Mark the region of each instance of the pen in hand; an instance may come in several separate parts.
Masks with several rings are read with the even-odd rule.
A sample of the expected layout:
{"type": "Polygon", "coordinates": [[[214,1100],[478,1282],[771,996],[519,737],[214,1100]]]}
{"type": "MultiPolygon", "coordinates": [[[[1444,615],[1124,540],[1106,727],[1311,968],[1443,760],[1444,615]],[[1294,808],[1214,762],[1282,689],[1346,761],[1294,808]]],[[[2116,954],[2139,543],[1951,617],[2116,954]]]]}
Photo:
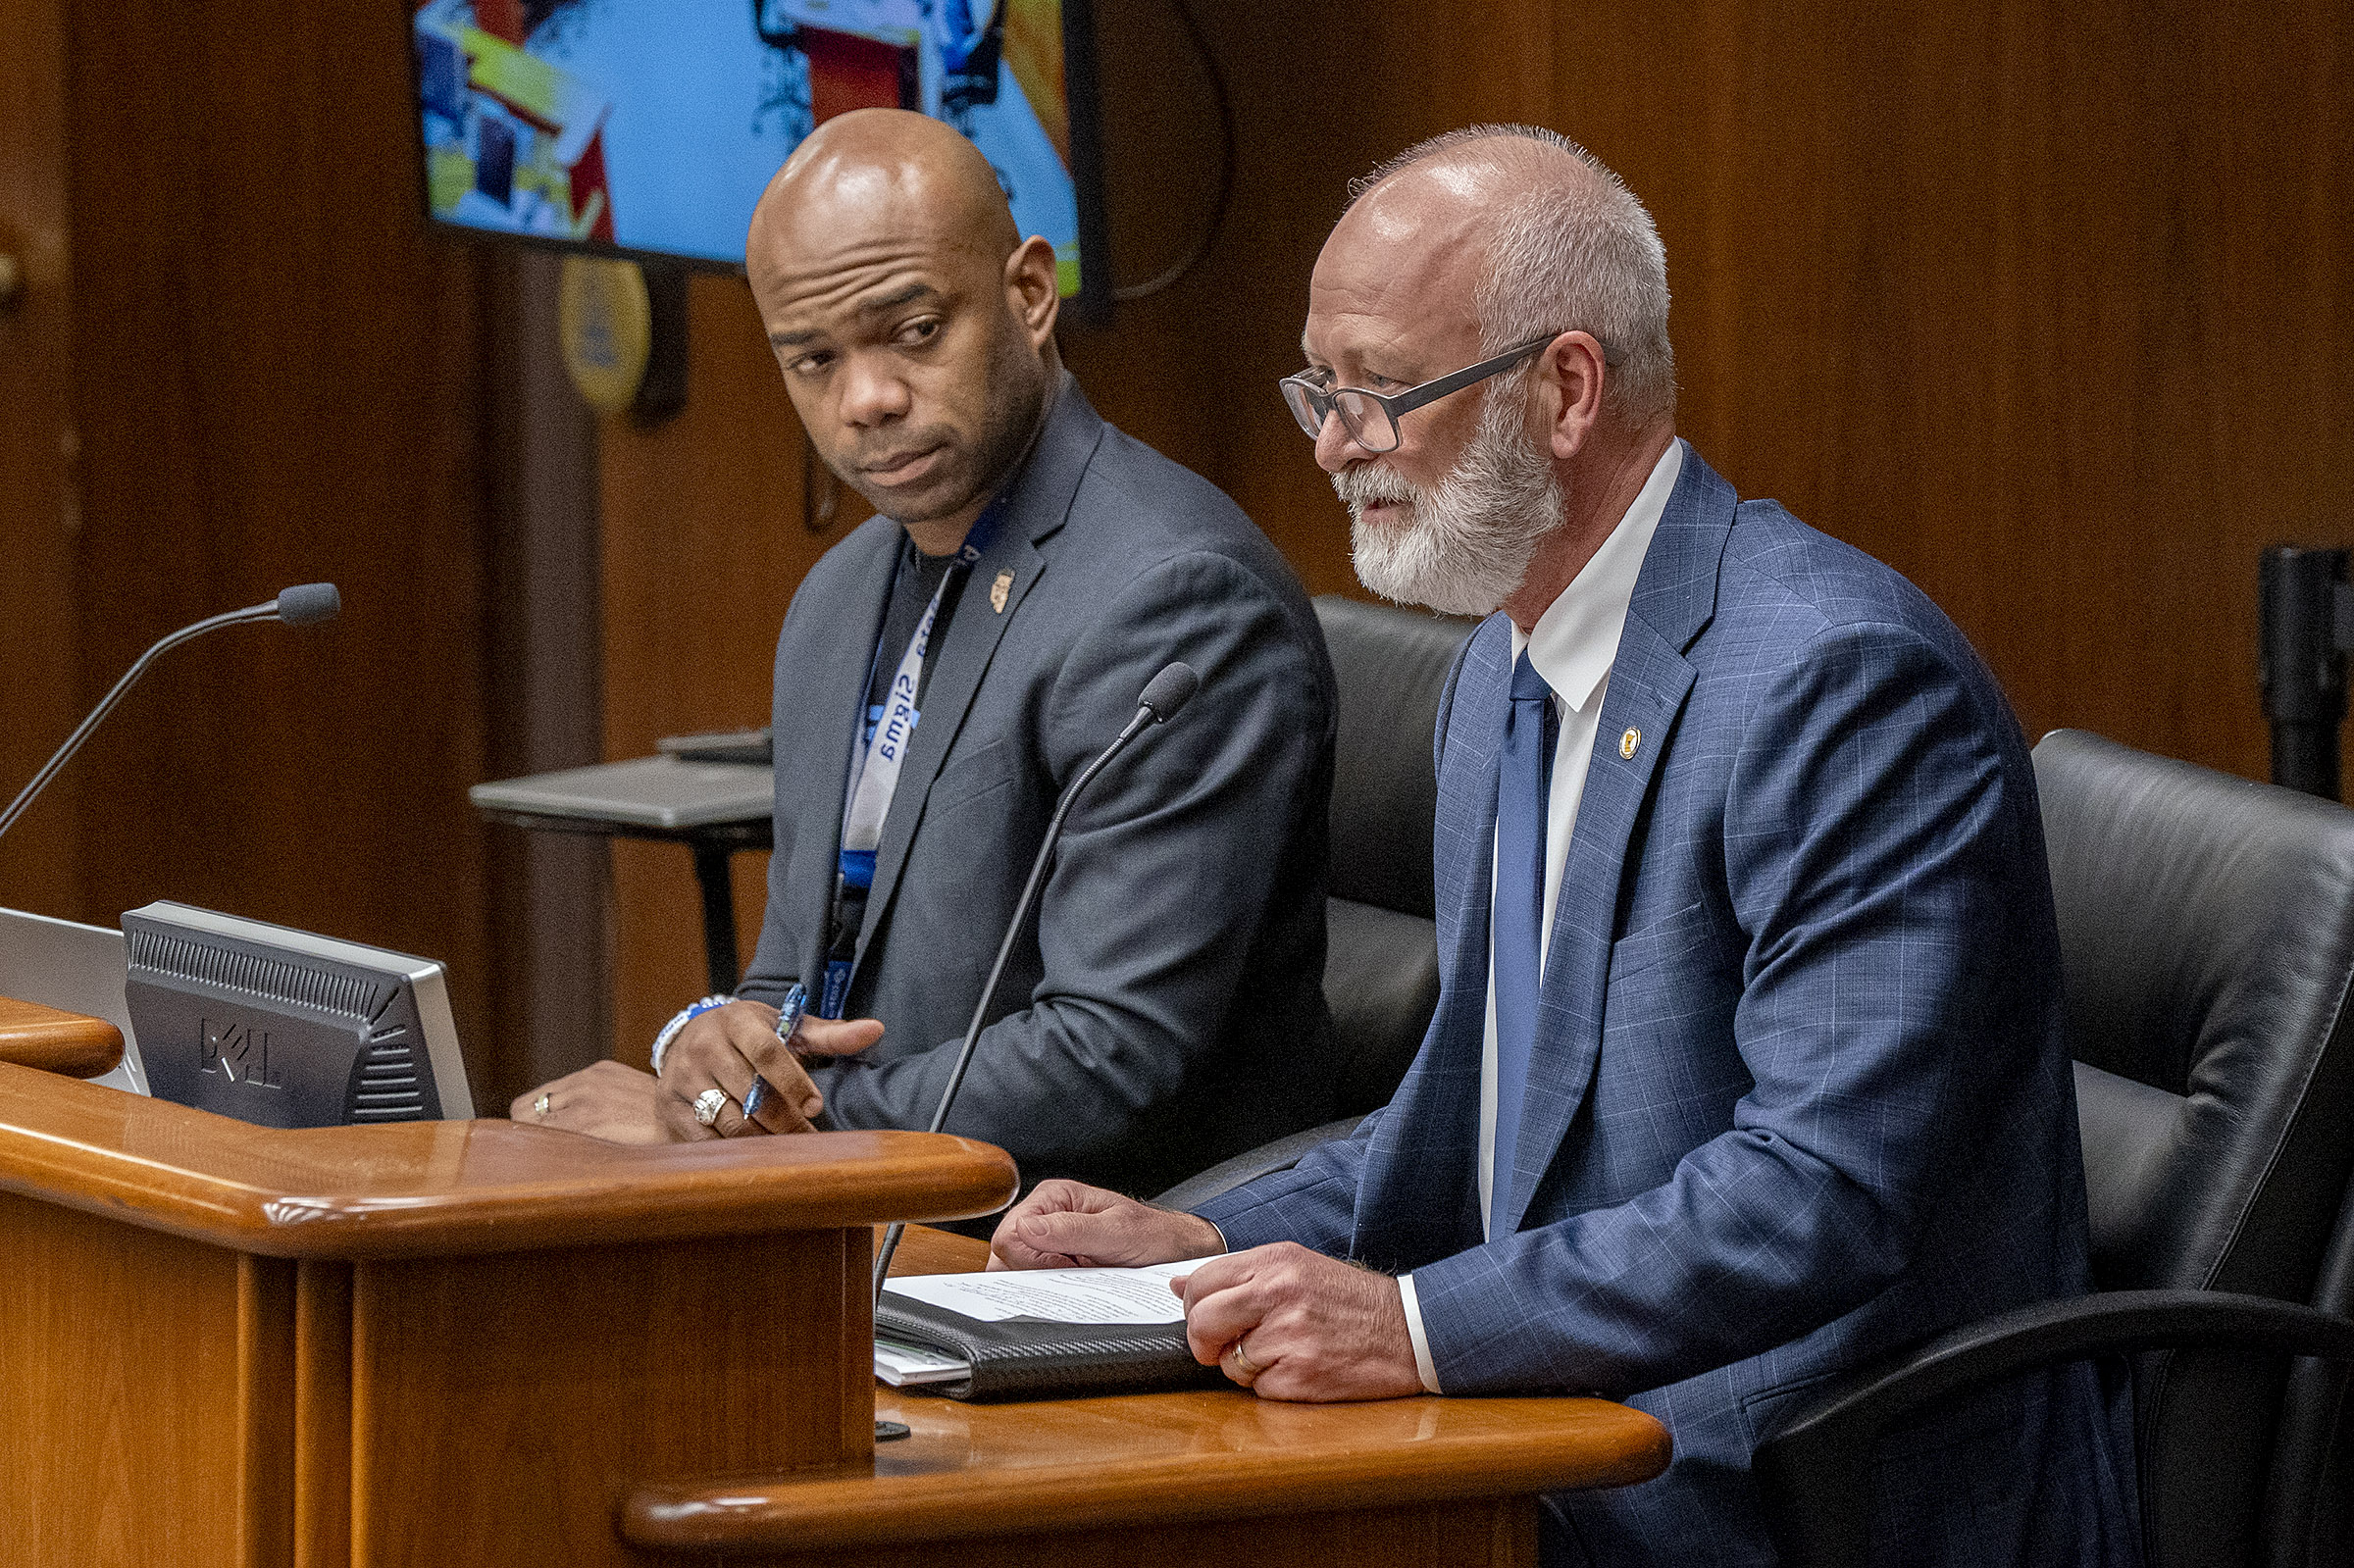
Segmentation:
{"type": "MultiPolygon", "coordinates": [[[[808,994],[805,986],[796,981],[788,990],[780,1005],[775,1027],[775,1037],[789,1048],[806,1010],[808,994]]],[[[743,1099],[742,1112],[747,1121],[755,1117],[771,1088],[764,1078],[756,1074],[743,1099]]]]}

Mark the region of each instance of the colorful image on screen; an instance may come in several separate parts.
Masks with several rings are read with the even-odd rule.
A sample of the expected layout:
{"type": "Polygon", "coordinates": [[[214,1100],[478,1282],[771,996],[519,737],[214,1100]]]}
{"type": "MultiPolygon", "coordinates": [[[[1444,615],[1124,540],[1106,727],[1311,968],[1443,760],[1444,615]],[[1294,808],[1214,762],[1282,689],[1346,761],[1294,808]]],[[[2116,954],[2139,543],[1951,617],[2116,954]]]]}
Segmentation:
{"type": "Polygon", "coordinates": [[[849,109],[882,105],[914,109],[943,120],[972,138],[999,175],[1020,228],[1055,244],[1065,295],[1079,289],[1079,224],[1072,171],[1060,0],[423,0],[413,18],[428,202],[435,219],[468,228],[563,243],[741,266],[750,210],[770,177],[813,126],[849,109]]]}

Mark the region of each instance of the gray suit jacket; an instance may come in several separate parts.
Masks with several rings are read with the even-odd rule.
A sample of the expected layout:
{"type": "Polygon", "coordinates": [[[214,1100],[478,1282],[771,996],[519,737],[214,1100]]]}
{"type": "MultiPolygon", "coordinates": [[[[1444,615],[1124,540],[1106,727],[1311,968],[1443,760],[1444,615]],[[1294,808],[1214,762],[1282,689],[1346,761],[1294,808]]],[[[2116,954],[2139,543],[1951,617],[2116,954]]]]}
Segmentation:
{"type": "MultiPolygon", "coordinates": [[[[1067,376],[987,552],[963,579],[959,606],[935,648],[919,724],[883,833],[844,1016],[880,1018],[888,1032],[877,1047],[815,1073],[833,1128],[925,1128],[1060,790],[1133,717],[1141,688],[1166,662],[1182,658],[1201,675],[1201,691],[1174,722],[1149,731],[1097,779],[1070,816],[1053,870],[1017,943],[947,1130],[997,1143],[1016,1156],[1026,1185],[1059,1174],[1144,1194],[1249,1146],[1328,1118],[1334,1070],[1322,990],[1327,817],[1335,721],[1333,680],[1316,619],[1294,574],[1262,533],[1214,486],[1104,424],[1067,376]],[[1010,573],[1000,611],[991,590],[1010,573]]],[[[796,591],[778,643],[774,716],[778,785],[766,922],[742,994],[773,1003],[793,979],[820,982],[847,775],[876,639],[903,531],[878,516],[826,554],[796,591]]]]}

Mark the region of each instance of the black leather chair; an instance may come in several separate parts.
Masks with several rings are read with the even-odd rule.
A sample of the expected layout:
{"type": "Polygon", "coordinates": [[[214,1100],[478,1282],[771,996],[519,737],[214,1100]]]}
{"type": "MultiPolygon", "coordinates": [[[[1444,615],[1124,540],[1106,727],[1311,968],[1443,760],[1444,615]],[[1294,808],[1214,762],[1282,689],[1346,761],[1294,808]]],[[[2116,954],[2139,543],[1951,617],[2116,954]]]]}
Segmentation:
{"type": "MultiPolygon", "coordinates": [[[[2265,1506],[2265,1560],[2270,1568],[2343,1568],[2354,1561],[2354,1381],[2346,1365],[2309,1359],[2296,1362],[2289,1376],[2274,1451],[2272,1487],[2265,1506]]],[[[2354,1317],[2354,1187],[2349,1188],[2312,1302],[2316,1308],[2342,1317],[2354,1317]]]]}
{"type": "MultiPolygon", "coordinates": [[[[2354,974],[2354,813],[2328,802],[2140,753],[2083,733],[2055,732],[2034,750],[2060,926],[2087,1178],[2096,1292],[1969,1326],[1828,1389],[1759,1452],[1758,1470],[1786,1562],[1816,1568],[1865,1563],[1868,1463],[1876,1433],[1939,1397],[2026,1369],[2089,1356],[2132,1354],[2143,1520],[2150,1568],[2256,1563],[2287,1355],[2354,1358],[2354,1320],[2312,1308],[2354,1162],[2354,1049],[2346,1004],[2354,974]]],[[[2341,1306],[2354,1278],[2346,1239],[2335,1262],[2341,1306]]],[[[2314,1396],[2322,1444],[2334,1418],[2328,1390],[2314,1396]]],[[[2315,1493],[2297,1493],[2313,1541],[2315,1493]]],[[[2274,1475],[2276,1500],[2297,1484],[2274,1475]]]]}
{"type": "Polygon", "coordinates": [[[1334,665],[1339,700],[1331,824],[1328,936],[1324,987],[1333,1018],[1339,1067],[1336,1105],[1346,1116],[1247,1152],[1160,1193],[1157,1202],[1188,1208],[1259,1175],[1288,1168],[1316,1143],[1351,1133],[1366,1113],[1386,1103],[1417,1051],[1436,1001],[1439,983],[1433,915],[1432,843],[1436,789],[1431,751],[1439,695],[1454,656],[1475,623],[1326,596],[1314,601],[1334,665]]]}

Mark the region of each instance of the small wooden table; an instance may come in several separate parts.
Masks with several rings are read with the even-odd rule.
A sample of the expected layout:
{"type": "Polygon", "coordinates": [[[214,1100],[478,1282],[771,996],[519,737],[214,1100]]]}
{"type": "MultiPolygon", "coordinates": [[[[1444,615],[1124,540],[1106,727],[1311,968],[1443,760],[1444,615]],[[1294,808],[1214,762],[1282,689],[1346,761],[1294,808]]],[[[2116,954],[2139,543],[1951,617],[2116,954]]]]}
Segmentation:
{"type": "MultiPolygon", "coordinates": [[[[628,1542],[666,1560],[726,1556],[730,1562],[804,1566],[854,1560],[863,1568],[990,1567],[1039,1563],[1141,1568],[1163,1564],[1447,1564],[1534,1565],[1538,1492],[1636,1483],[1661,1473],[1670,1456],[1666,1432],[1649,1416],[1604,1400],[1579,1398],[1410,1399],[1348,1405],[1284,1404],[1237,1390],[979,1405],[881,1389],[876,1412],[912,1427],[910,1439],[876,1446],[872,1461],[826,1473],[641,1488],[628,1502],[620,1526],[628,1542]]],[[[984,1243],[920,1227],[909,1231],[893,1273],[955,1272],[984,1266],[984,1243]]]]}

